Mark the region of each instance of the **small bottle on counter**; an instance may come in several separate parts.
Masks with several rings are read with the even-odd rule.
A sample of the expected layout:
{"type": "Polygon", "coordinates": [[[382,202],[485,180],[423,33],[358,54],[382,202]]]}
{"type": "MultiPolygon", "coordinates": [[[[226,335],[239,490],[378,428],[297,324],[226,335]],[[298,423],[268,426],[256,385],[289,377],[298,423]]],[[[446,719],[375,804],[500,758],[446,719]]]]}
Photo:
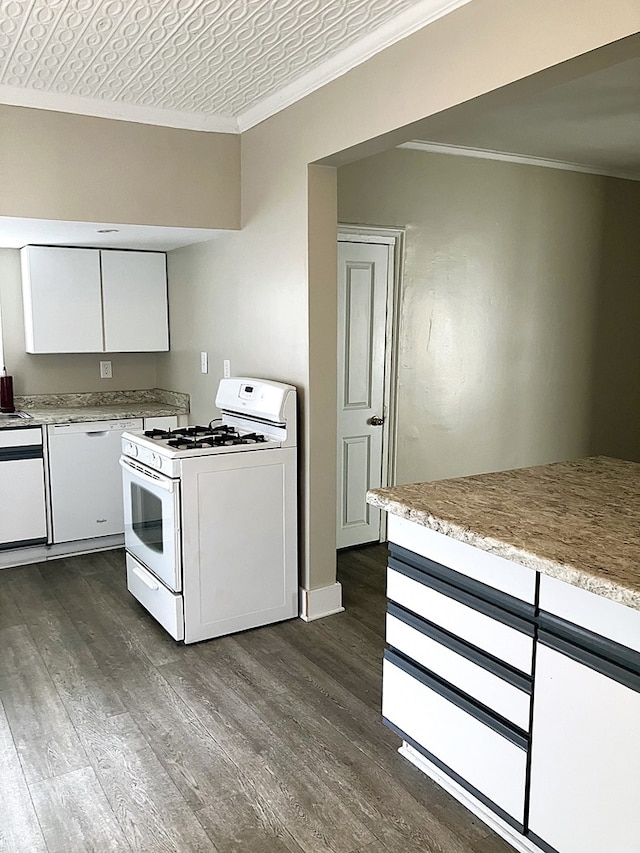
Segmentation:
{"type": "Polygon", "coordinates": [[[15,410],[13,394],[13,377],[7,374],[6,367],[3,366],[0,376],[0,412],[9,413],[13,413],[15,410]]]}

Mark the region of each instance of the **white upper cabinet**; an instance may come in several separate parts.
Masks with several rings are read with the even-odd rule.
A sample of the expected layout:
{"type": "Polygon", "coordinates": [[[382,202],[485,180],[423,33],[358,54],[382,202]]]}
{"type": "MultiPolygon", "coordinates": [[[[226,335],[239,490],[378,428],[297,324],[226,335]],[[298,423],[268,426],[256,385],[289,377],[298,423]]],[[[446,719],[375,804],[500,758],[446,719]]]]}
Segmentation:
{"type": "Polygon", "coordinates": [[[168,324],[166,258],[165,253],[28,246],[21,250],[26,351],[33,353],[141,352],[168,350],[168,324]]]}
{"type": "Polygon", "coordinates": [[[36,353],[103,352],[101,293],[100,252],[96,249],[83,249],[55,248],[30,246],[21,250],[26,352],[36,353]]]}
{"type": "Polygon", "coordinates": [[[166,266],[166,256],[162,253],[123,251],[102,251],[102,287],[105,351],[110,352],[145,351],[165,351],[169,349],[168,332],[166,266]]]}

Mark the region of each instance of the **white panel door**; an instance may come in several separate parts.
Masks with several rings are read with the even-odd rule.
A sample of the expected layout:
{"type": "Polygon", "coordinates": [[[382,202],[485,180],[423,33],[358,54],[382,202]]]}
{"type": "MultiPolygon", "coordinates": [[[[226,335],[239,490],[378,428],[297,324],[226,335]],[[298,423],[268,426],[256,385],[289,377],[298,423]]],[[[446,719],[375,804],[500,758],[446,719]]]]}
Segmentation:
{"type": "Polygon", "coordinates": [[[105,347],[106,352],[134,352],[165,351],[169,350],[166,266],[166,257],[164,253],[109,250],[101,252],[105,347]]]}
{"type": "Polygon", "coordinates": [[[380,511],[366,503],[366,490],[381,486],[383,447],[385,342],[390,246],[368,243],[338,242],[338,445],[337,548],[380,540],[380,511]]]}

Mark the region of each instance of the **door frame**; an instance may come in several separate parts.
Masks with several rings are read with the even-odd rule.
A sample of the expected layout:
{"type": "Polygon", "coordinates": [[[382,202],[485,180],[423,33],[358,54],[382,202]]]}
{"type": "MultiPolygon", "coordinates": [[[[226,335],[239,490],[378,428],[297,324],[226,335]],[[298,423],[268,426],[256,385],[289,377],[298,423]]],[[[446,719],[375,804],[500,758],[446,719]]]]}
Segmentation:
{"type": "MultiPolygon", "coordinates": [[[[402,287],[402,278],[405,229],[400,227],[390,227],[363,225],[353,225],[338,223],[337,242],[344,242],[380,244],[388,245],[391,257],[387,276],[385,346],[383,390],[384,422],[383,427],[381,477],[381,487],[395,484],[397,432],[397,387],[399,332],[399,310],[402,287]]],[[[386,541],[387,513],[381,513],[380,530],[380,542],[386,541]]]]}

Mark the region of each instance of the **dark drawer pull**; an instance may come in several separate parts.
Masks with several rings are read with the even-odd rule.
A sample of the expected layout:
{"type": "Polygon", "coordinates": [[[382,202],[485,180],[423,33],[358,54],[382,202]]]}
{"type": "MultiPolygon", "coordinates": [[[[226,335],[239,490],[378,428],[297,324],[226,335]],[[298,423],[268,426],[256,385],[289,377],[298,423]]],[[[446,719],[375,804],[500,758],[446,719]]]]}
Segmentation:
{"type": "Polygon", "coordinates": [[[528,747],[528,738],[525,732],[492,715],[456,692],[452,689],[405,658],[390,650],[385,650],[384,659],[473,717],[518,747],[526,751],[528,747]]]}
{"type": "Polygon", "coordinates": [[[390,557],[387,564],[389,568],[407,577],[481,613],[530,637],[534,636],[534,624],[485,600],[440,579],[432,576],[413,566],[390,557]]]}
{"type": "Polygon", "coordinates": [[[388,613],[422,634],[429,637],[445,647],[500,678],[506,682],[528,694],[531,694],[531,683],[532,679],[509,667],[484,651],[449,633],[416,615],[389,601],[387,609],[388,613]]]}
{"type": "Polygon", "coordinates": [[[448,567],[392,543],[388,543],[391,557],[409,565],[425,574],[443,581],[450,585],[455,587],[498,607],[502,610],[515,614],[525,620],[532,620],[535,615],[535,605],[528,603],[448,567]]]}

